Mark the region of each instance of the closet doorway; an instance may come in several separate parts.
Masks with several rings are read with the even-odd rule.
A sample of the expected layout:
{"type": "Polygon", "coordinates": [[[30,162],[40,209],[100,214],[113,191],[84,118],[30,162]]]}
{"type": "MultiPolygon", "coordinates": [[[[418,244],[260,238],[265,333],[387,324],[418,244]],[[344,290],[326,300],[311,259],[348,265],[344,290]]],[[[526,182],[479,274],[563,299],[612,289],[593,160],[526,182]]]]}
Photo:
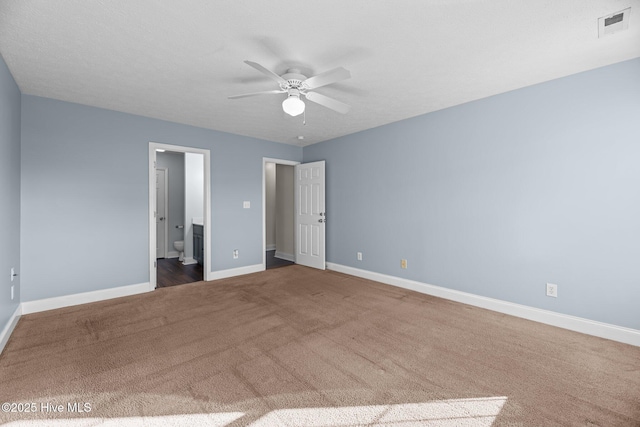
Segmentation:
{"type": "Polygon", "coordinates": [[[299,162],[277,159],[263,158],[263,265],[264,269],[276,268],[295,264],[295,239],[294,235],[295,227],[294,186],[294,168],[299,162]]]}

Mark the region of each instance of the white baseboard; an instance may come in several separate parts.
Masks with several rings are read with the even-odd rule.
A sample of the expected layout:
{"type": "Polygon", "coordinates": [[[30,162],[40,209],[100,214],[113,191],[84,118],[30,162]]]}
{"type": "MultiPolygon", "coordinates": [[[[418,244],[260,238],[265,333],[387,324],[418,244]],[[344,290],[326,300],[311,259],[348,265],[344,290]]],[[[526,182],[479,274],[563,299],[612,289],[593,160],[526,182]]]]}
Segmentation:
{"type": "Polygon", "coordinates": [[[190,265],[197,264],[197,260],[193,259],[195,258],[185,257],[183,263],[183,265],[190,265]]]}
{"type": "MultiPolygon", "coordinates": [[[[150,282],[132,285],[62,296],[31,301],[26,301],[21,303],[16,310],[11,319],[0,333],[0,353],[6,344],[21,314],[27,314],[104,300],[143,293],[151,291],[150,286],[150,282]]],[[[207,276],[205,280],[210,281],[263,271],[265,267],[261,264],[254,265],[212,272],[208,272],[207,276]]]]}
{"type": "MultiPolygon", "coordinates": [[[[104,300],[143,293],[151,291],[149,283],[142,283],[133,285],[75,294],[24,302],[20,305],[21,311],[19,314],[27,314],[76,305],[104,300]]],[[[218,271],[208,273],[205,279],[208,281],[231,277],[263,271],[265,267],[261,264],[254,265],[218,271]]]]}
{"type": "Polygon", "coordinates": [[[26,301],[21,304],[22,310],[22,314],[27,314],[60,308],[82,304],[142,293],[150,291],[150,283],[137,284],[113,288],[49,298],[31,301],[26,301]]]}
{"type": "Polygon", "coordinates": [[[276,244],[267,244],[266,247],[266,251],[276,250],[276,244]]]}
{"type": "Polygon", "coordinates": [[[248,274],[264,271],[264,267],[262,263],[253,265],[235,268],[231,269],[223,270],[208,272],[207,277],[204,279],[207,281],[215,280],[233,277],[248,274]]]}
{"type": "Polygon", "coordinates": [[[295,262],[295,256],[292,254],[285,253],[276,251],[274,255],[274,257],[285,260],[293,262],[295,262]]]}
{"type": "Polygon", "coordinates": [[[0,333],[0,354],[1,354],[9,339],[12,332],[17,324],[20,317],[22,313],[22,307],[20,303],[8,322],[0,333]]]}
{"type": "Polygon", "coordinates": [[[472,294],[401,278],[368,271],[332,263],[326,263],[327,268],[331,270],[375,281],[403,288],[438,297],[467,304],[518,317],[582,333],[629,344],[640,347],[640,330],[623,327],[559,313],[472,294]]]}
{"type": "Polygon", "coordinates": [[[178,258],[179,256],[179,252],[175,251],[169,251],[167,254],[166,258],[178,258]]]}

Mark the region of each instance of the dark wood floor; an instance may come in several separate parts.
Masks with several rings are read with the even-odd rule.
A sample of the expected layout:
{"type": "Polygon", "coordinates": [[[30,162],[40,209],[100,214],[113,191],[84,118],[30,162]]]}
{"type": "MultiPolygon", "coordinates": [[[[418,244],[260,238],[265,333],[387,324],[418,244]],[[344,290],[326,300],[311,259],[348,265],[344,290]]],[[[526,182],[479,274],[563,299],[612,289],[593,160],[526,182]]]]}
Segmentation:
{"type": "Polygon", "coordinates": [[[275,250],[269,250],[271,251],[266,251],[266,269],[270,269],[275,268],[292,265],[294,265],[294,263],[290,261],[285,260],[278,258],[275,257],[275,250]]]}
{"type": "MultiPolygon", "coordinates": [[[[157,271],[157,288],[166,287],[201,281],[203,280],[203,266],[200,264],[184,265],[176,258],[161,258],[157,260],[158,264],[157,271]]],[[[293,265],[296,263],[275,257],[275,250],[266,251],[266,268],[269,269],[293,265]]]]}
{"type": "Polygon", "coordinates": [[[176,258],[161,258],[157,260],[157,288],[166,287],[201,281],[203,280],[203,266],[200,264],[184,265],[176,258]]]}

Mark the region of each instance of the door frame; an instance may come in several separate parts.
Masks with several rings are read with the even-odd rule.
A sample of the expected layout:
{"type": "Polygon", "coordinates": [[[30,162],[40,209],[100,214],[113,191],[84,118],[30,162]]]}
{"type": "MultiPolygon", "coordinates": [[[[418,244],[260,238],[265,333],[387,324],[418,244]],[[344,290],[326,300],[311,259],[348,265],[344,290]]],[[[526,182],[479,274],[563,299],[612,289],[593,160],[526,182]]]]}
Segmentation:
{"type": "Polygon", "coordinates": [[[211,263],[211,191],[210,150],[204,149],[160,143],[149,141],[148,164],[149,187],[148,191],[149,199],[149,210],[148,214],[149,228],[149,290],[155,290],[157,282],[156,243],[156,236],[155,232],[156,224],[155,217],[156,195],[155,181],[156,157],[156,149],[163,149],[167,151],[186,153],[202,154],[204,162],[204,227],[205,231],[204,236],[204,252],[203,278],[205,281],[212,280],[211,263]]]}
{"type": "MultiPolygon", "coordinates": [[[[266,270],[266,178],[266,163],[272,163],[291,166],[295,166],[301,164],[301,162],[281,159],[269,158],[263,157],[262,172],[262,270],[266,270]]],[[[296,246],[295,238],[294,241],[294,256],[296,252],[295,250],[296,246]]]]}
{"type": "MultiPolygon", "coordinates": [[[[155,169],[156,171],[161,170],[164,172],[164,179],[165,177],[164,186],[164,205],[165,215],[164,228],[165,242],[163,250],[164,254],[164,258],[166,258],[168,254],[168,238],[169,234],[168,227],[168,183],[169,178],[168,176],[169,172],[167,168],[160,168],[156,167],[155,169]]],[[[157,221],[156,226],[157,228],[157,221]]],[[[156,256],[157,259],[157,253],[156,256]]]]}

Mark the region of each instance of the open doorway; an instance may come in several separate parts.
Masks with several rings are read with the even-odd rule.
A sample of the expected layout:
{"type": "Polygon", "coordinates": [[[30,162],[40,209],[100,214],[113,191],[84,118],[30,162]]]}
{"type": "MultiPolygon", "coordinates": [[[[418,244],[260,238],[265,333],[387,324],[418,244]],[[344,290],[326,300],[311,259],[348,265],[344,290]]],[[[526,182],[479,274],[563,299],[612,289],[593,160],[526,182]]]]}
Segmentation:
{"type": "Polygon", "coordinates": [[[210,198],[209,194],[210,164],[209,151],[205,150],[164,144],[150,143],[149,151],[150,167],[149,205],[150,209],[149,215],[150,227],[149,233],[150,261],[150,285],[152,289],[206,280],[210,263],[210,198]]]}
{"type": "Polygon", "coordinates": [[[269,269],[291,265],[295,263],[295,240],[294,233],[295,229],[294,214],[294,167],[299,162],[265,158],[263,164],[263,244],[263,264],[265,269],[269,269]]]}
{"type": "Polygon", "coordinates": [[[203,235],[202,225],[204,214],[203,168],[204,164],[202,154],[169,151],[160,149],[156,151],[156,161],[157,193],[156,206],[157,284],[158,288],[203,281],[202,240],[197,237],[203,235]]]}

